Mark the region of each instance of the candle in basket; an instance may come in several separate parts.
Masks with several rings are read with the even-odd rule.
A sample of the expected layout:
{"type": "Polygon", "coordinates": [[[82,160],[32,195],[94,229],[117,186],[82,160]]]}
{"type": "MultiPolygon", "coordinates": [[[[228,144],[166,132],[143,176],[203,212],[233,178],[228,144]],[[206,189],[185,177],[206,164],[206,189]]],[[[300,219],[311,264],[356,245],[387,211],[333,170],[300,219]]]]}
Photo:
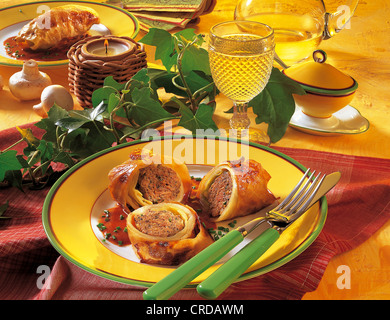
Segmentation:
{"type": "Polygon", "coordinates": [[[101,58],[109,57],[122,56],[128,53],[134,49],[134,43],[133,43],[121,38],[113,38],[109,39],[105,38],[100,38],[87,42],[82,49],[87,55],[91,58],[95,57],[100,59],[101,58]]]}
{"type": "Polygon", "coordinates": [[[126,83],[141,69],[147,67],[146,54],[142,45],[138,43],[133,39],[125,36],[119,37],[110,35],[104,36],[95,36],[85,38],[72,45],[67,54],[69,60],[68,71],[69,89],[76,97],[80,105],[84,108],[88,108],[92,107],[92,101],[91,99],[93,91],[103,86],[106,77],[111,76],[119,83],[126,83]]]}

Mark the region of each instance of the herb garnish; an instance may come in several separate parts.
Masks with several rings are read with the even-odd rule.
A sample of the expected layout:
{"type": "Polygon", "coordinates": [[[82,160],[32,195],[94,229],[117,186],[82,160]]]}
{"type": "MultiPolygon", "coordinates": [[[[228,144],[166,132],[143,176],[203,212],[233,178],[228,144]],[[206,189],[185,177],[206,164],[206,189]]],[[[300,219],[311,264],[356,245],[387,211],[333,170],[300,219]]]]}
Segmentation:
{"type": "MultiPolygon", "coordinates": [[[[215,241],[226,235],[230,230],[228,227],[218,226],[216,231],[214,228],[209,228],[207,229],[209,233],[213,238],[215,241]]],[[[234,228],[237,222],[237,220],[235,220],[233,221],[227,224],[232,228],[234,228]]]]}

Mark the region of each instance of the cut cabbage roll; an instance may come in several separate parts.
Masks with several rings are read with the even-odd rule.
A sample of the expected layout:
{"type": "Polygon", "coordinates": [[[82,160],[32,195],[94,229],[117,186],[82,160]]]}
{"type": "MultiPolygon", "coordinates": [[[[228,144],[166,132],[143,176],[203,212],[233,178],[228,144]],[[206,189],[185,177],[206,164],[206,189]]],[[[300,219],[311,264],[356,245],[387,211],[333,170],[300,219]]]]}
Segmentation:
{"type": "Polygon", "coordinates": [[[196,213],[191,207],[178,203],[159,203],[161,204],[149,205],[139,208],[131,213],[127,218],[127,228],[129,237],[135,253],[140,259],[142,263],[158,264],[163,265],[177,265],[186,261],[194,256],[213,242],[210,236],[200,221],[196,213]]]}
{"type": "Polygon", "coordinates": [[[144,155],[148,158],[143,158],[141,154],[141,150],[137,150],[130,154],[130,159],[115,167],[110,171],[108,176],[110,182],[108,188],[113,199],[124,208],[129,207],[135,209],[147,205],[165,202],[182,202],[186,200],[190,194],[192,189],[191,178],[187,167],[184,163],[180,163],[169,157],[161,155],[144,155]]]}
{"type": "Polygon", "coordinates": [[[248,160],[244,161],[232,162],[229,161],[219,164],[208,172],[202,180],[199,186],[197,195],[200,201],[210,215],[213,221],[223,221],[246,215],[252,214],[273,203],[276,199],[267,186],[271,177],[269,173],[263,168],[261,164],[253,160],[248,160]]]}

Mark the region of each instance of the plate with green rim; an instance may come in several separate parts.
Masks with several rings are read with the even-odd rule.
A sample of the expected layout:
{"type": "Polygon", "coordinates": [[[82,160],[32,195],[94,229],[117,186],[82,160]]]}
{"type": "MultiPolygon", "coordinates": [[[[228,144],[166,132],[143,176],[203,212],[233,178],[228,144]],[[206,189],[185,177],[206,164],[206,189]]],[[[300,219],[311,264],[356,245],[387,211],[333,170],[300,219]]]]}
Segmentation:
{"type": "MultiPolygon", "coordinates": [[[[96,215],[115,205],[108,192],[108,174],[111,169],[127,160],[132,152],[145,148],[154,152],[172,156],[186,163],[192,176],[200,178],[212,167],[225,160],[236,160],[242,157],[249,158],[261,163],[271,176],[268,186],[277,198],[283,199],[289,193],[306,170],[304,166],[293,159],[275,150],[258,144],[242,142],[230,139],[180,136],[172,136],[144,141],[140,140],[117,146],[97,153],[72,167],[53,185],[44,202],[42,217],[43,225],[48,238],[55,249],[64,257],[79,267],[93,274],[122,283],[145,287],[150,287],[174,270],[177,266],[164,266],[141,263],[134,253],[131,244],[126,246],[117,246],[108,243],[96,228],[96,215]]],[[[271,271],[285,264],[295,258],[310,246],[320,233],[325,223],[328,210],[326,196],[325,196],[284,232],[271,248],[248,269],[237,281],[248,279],[271,271]]],[[[221,259],[187,285],[188,289],[194,287],[209,276],[225,260],[221,259]]],[[[236,219],[236,227],[265,214],[266,209],[257,213],[236,219]]],[[[226,221],[217,226],[227,226],[232,221],[226,221]]],[[[255,233],[243,241],[249,241],[257,235],[255,233]]]]}
{"type": "MultiPolygon", "coordinates": [[[[98,14],[100,18],[100,24],[93,25],[89,33],[92,35],[106,35],[125,36],[135,38],[139,31],[139,24],[137,19],[129,12],[119,7],[108,4],[79,0],[73,1],[41,1],[15,5],[0,9],[0,65],[20,67],[23,65],[23,60],[19,60],[8,55],[6,51],[6,46],[5,41],[11,37],[16,36],[22,27],[30,21],[38,16],[45,11],[55,7],[72,4],[89,7],[95,10],[98,14]]],[[[63,60],[45,61],[37,61],[40,67],[50,67],[63,66],[68,64],[68,59],[63,60]]]]}

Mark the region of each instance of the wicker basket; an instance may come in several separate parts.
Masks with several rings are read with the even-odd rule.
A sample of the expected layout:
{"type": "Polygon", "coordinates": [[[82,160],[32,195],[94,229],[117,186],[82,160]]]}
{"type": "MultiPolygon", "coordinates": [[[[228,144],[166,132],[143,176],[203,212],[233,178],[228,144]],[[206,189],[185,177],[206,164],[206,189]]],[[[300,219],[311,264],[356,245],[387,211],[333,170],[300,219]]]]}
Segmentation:
{"type": "Polygon", "coordinates": [[[80,105],[84,108],[92,108],[91,96],[94,90],[103,86],[104,80],[107,76],[111,76],[120,83],[125,83],[141,69],[147,66],[146,55],[143,46],[132,39],[128,37],[102,36],[96,36],[83,39],[74,44],[69,50],[67,55],[69,60],[68,73],[68,78],[70,90],[76,97],[80,105]],[[128,46],[128,50],[119,54],[104,56],[91,54],[88,50],[89,45],[97,41],[103,41],[106,39],[110,42],[120,42],[128,46]]]}

